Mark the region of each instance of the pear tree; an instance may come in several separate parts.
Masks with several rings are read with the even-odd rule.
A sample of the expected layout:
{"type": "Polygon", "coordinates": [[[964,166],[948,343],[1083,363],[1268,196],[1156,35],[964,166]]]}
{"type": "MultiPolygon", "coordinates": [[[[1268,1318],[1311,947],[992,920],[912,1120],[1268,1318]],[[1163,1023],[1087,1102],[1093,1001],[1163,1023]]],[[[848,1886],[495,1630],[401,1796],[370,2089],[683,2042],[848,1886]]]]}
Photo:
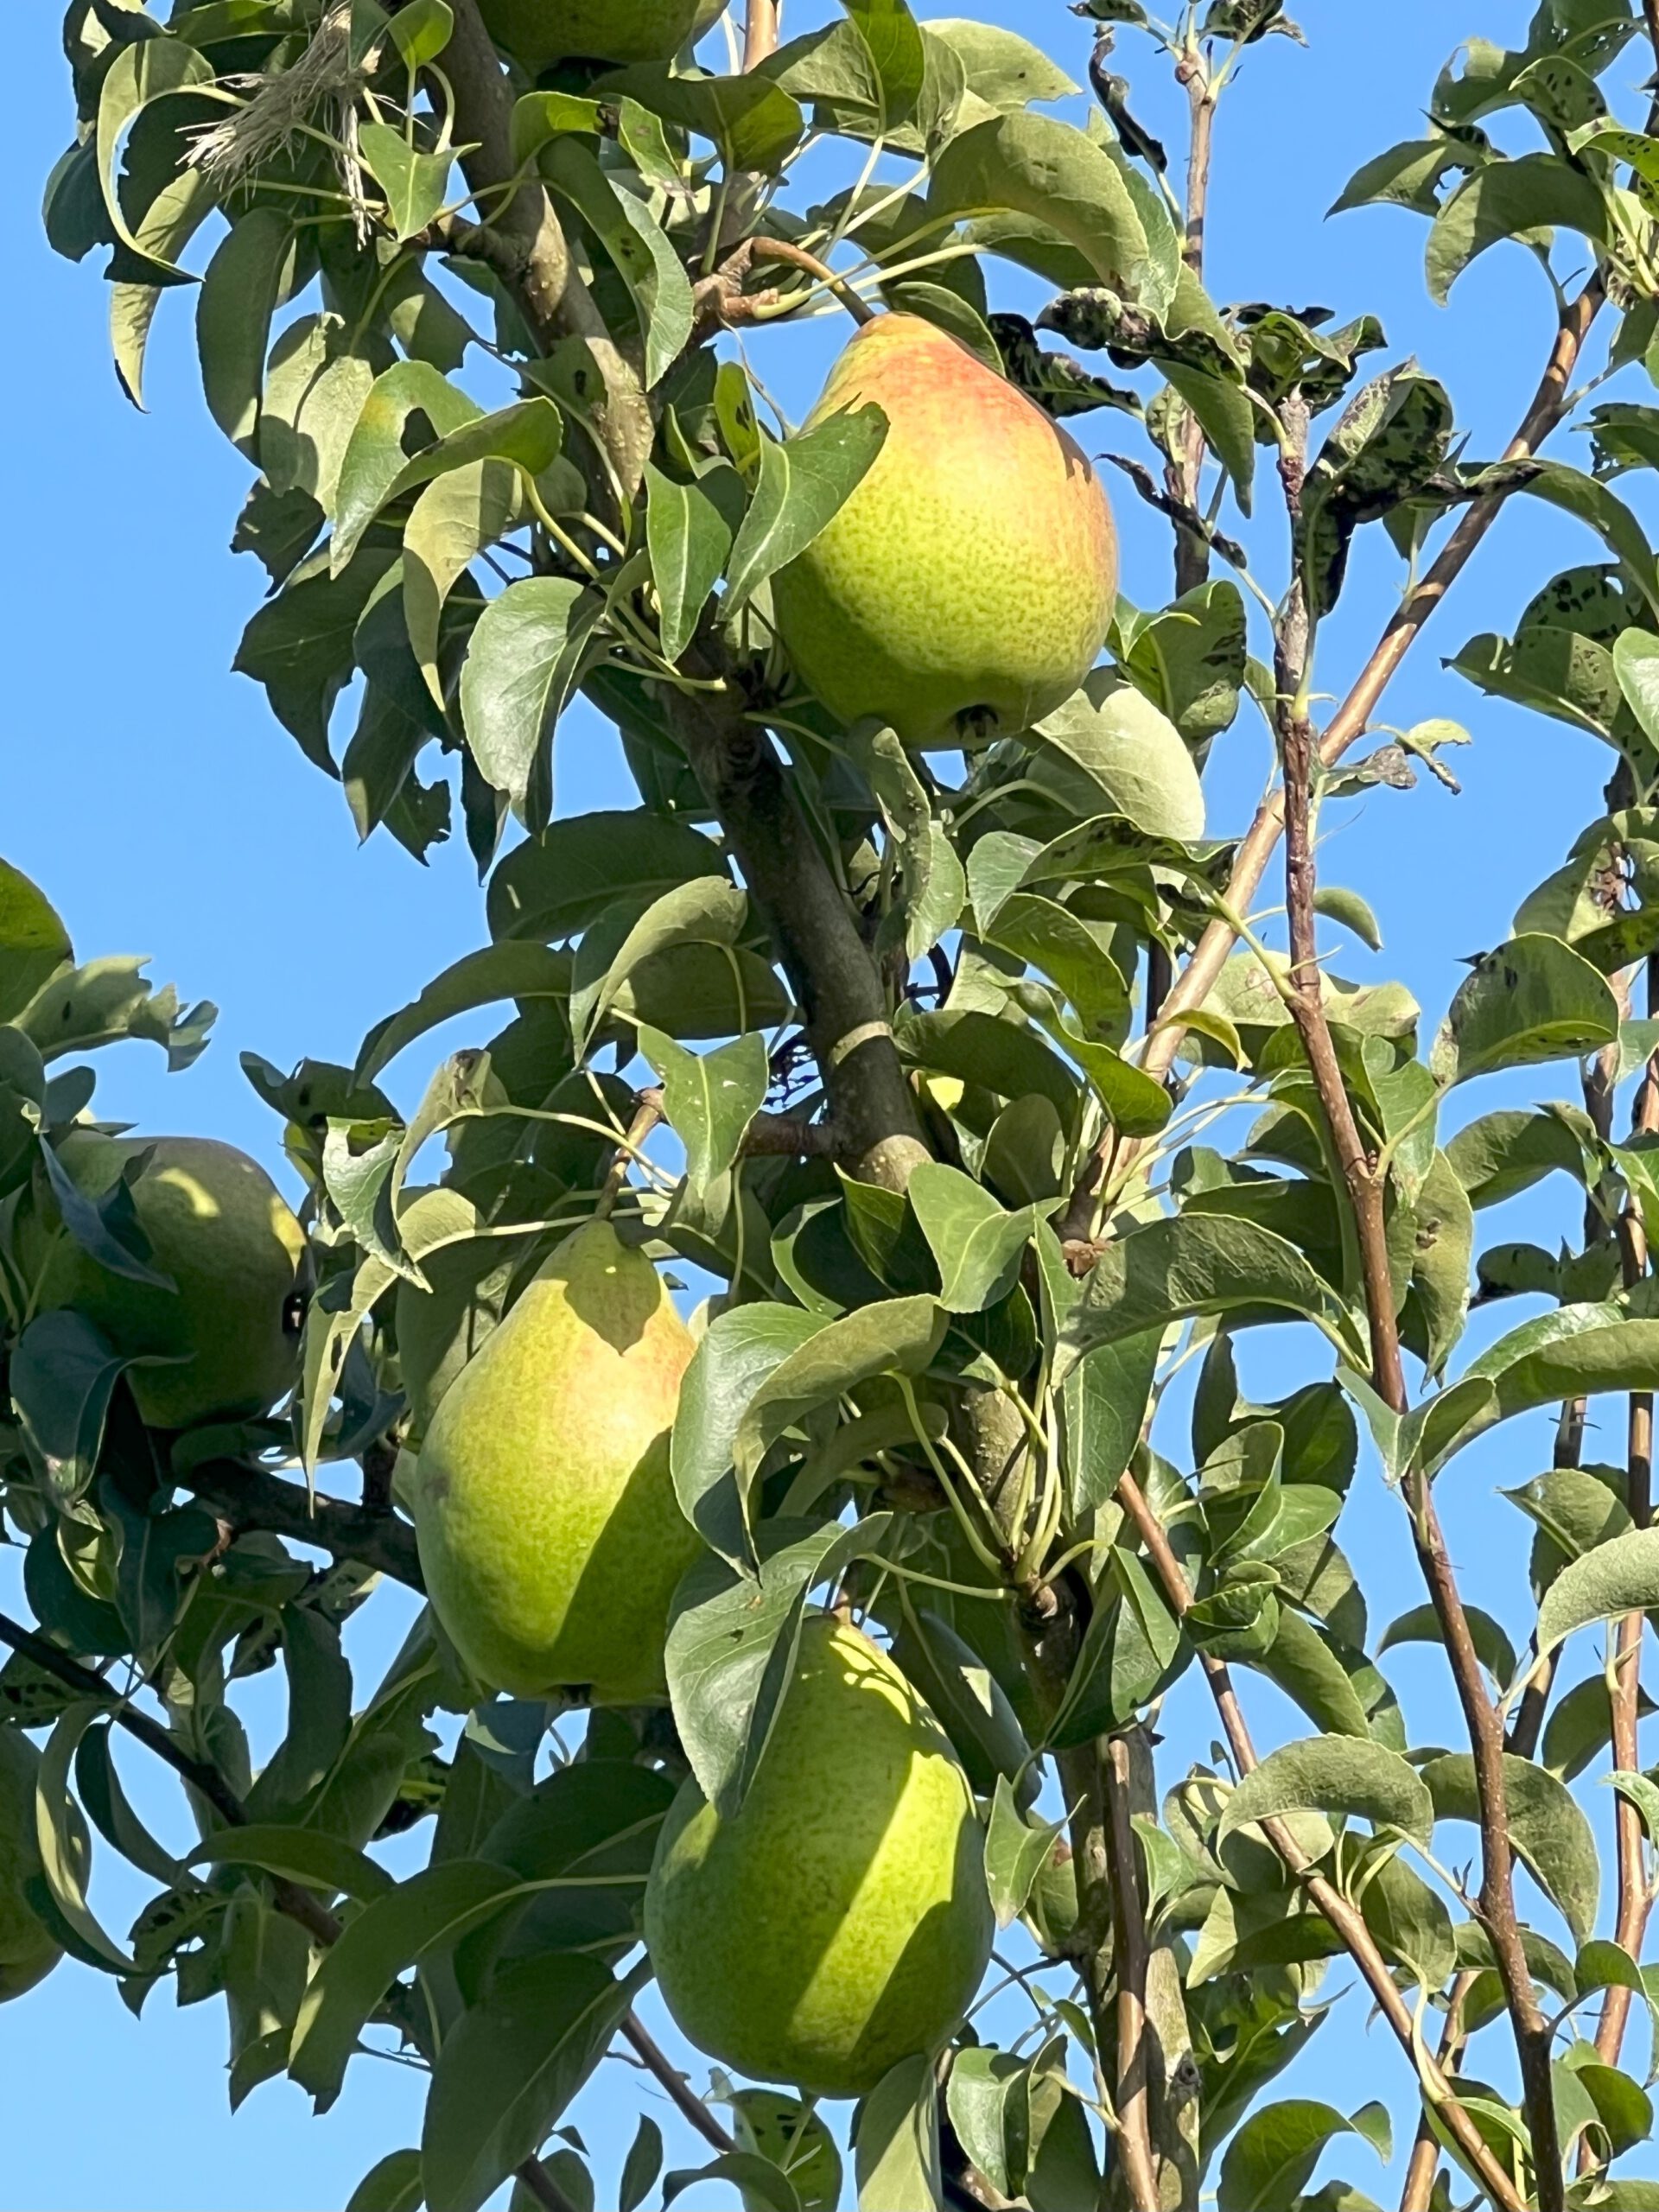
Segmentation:
{"type": "Polygon", "coordinates": [[[264,571],[235,662],[366,836],[480,878],[480,934],[341,1065],[243,1063],[271,1119],[268,1160],[120,1122],[96,1052],[137,1038],[185,1067],[209,1044],[214,1010],[73,945],[50,887],[0,863],[0,1480],[20,1594],[0,1629],[0,2001],[84,1970],[89,2003],[224,2000],[234,2101],[285,2075],[327,2108],[378,2050],[427,2075],[419,2142],[385,2144],[352,2208],[668,2206],[694,2183],[779,2212],[1022,2205],[1035,2212],[1353,2212],[1659,2206],[1651,2139],[1659,1783],[1643,1766],[1659,1319],[1659,560],[1637,506],[1659,441],[1659,10],[1650,0],[1542,0],[1513,48],[1478,0],[1409,140],[1368,154],[1333,212],[1384,202],[1424,226],[1428,291],[1444,303],[1477,256],[1551,289],[1532,399],[1500,449],[1472,442],[1434,368],[1392,352],[1358,266],[1336,312],[1229,298],[1205,264],[1211,158],[1236,100],[1281,101],[1303,31],[1274,0],[1033,4],[1023,29],[847,0],[69,0],[65,150],[45,188],[50,242],[106,283],[115,369],[137,403],[156,318],[194,315],[207,413],[248,465],[234,543],[264,571]],[[1431,1014],[1398,982],[1348,983],[1327,964],[1343,933],[1377,947],[1370,906],[1323,874],[1323,810],[1369,792],[1403,854],[1484,696],[1604,741],[1605,803],[1431,1014]],[[1502,1502],[1534,1535],[1501,1612],[1469,1603],[1440,1510],[1460,1453],[1523,1415],[1502,1502]],[[1500,633],[1459,640],[1447,601],[1485,537],[1540,502],[1554,563],[1500,633]],[[813,317],[846,334],[821,404],[793,424],[767,381],[774,327],[813,317]],[[1396,1516],[1415,1601],[1373,1621],[1351,1508],[1377,1493],[1396,1516]],[[560,750],[602,716],[632,787],[603,811],[559,805],[560,750]],[[393,1586],[416,1594],[418,1624],[379,1680],[354,1681],[340,1626],[393,1586]],[[1391,728],[1389,686],[1432,625],[1451,660],[1440,718],[1391,728]],[[1380,2102],[1319,2070],[1334,2003],[1370,2013],[1380,2102]],[[1275,765],[1255,817],[1220,818],[1211,760],[1254,733],[1275,765]],[[277,1668],[288,1732],[256,1765],[245,1686],[277,1668]],[[170,1770],[175,1817],[152,1834],[119,1777],[137,1759],[170,1770]],[[1155,511],[1159,556],[1122,572],[1112,500],[1155,511]],[[149,1890],[132,1925],[105,1924],[98,1869],[114,1857],[149,1890]],[[1173,73],[1192,125],[1178,162],[1139,118],[1173,73]],[[601,2069],[632,2111],[614,2142],[570,2115],[601,2069]],[[1556,1249],[1479,1217],[1566,1197],[1556,1249]],[[1439,1702],[1409,1726],[1395,1683],[1412,1644],[1439,1702]],[[1265,1324],[1287,1389],[1249,1397],[1265,1324]]]}

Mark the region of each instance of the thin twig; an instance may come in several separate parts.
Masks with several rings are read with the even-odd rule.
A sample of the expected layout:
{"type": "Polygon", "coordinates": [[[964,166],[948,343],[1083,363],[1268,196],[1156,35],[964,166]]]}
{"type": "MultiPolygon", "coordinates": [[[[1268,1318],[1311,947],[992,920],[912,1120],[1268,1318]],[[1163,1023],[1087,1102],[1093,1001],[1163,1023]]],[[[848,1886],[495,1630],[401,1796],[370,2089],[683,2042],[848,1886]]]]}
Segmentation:
{"type": "MultiPolygon", "coordinates": [[[[1213,142],[1215,94],[1203,52],[1194,39],[1182,53],[1175,73],[1187,91],[1190,113],[1190,138],[1183,258],[1189,271],[1201,281],[1203,277],[1213,142]]],[[[1199,508],[1205,440],[1198,417],[1188,408],[1184,424],[1180,467],[1171,470],[1173,492],[1184,507],[1195,512],[1199,508]]],[[[1211,544],[1206,536],[1178,527],[1175,550],[1175,577],[1178,596],[1200,587],[1207,581],[1211,568],[1211,544]]]]}
{"type": "MultiPolygon", "coordinates": [[[[1414,2069],[1424,2064],[1415,2037],[1413,2017],[1363,1916],[1312,1864],[1283,1821],[1273,1819],[1260,1823],[1269,1843],[1339,1937],[1414,2069]]],[[[1457,2101],[1454,2088],[1433,2060],[1426,2061],[1426,2089],[1469,2165],[1501,2212],[1528,2212],[1513,2180],[1491,2152],[1475,2123],[1457,2101]]],[[[1163,1528],[1132,1474],[1125,1473],[1117,1484],[1116,1497],[1133,1522],[1173,1610],[1183,1618],[1194,1602],[1191,1586],[1163,1528]]],[[[1203,1653],[1199,1660],[1240,1775],[1252,1771],[1260,1762],[1225,1662],[1203,1653]]]]}
{"type": "Polygon", "coordinates": [[[737,2148],[736,2143],[664,2054],[634,2013],[631,2012],[623,2019],[621,2033],[690,2125],[718,2152],[730,2152],[737,2148]]]}
{"type": "Polygon", "coordinates": [[[783,262],[812,275],[861,327],[876,320],[876,313],[848,282],[816,255],[786,240],[759,236],[750,242],[753,257],[783,262]]]}
{"type": "MultiPolygon", "coordinates": [[[[1498,516],[1510,492],[1499,490],[1470,505],[1439,556],[1385,628],[1364,667],[1324,733],[1318,750],[1322,766],[1332,766],[1364,732],[1389,682],[1498,516]]],[[[1573,375],[1592,324],[1605,301],[1599,276],[1564,310],[1546,369],[1526,416],[1501,457],[1505,461],[1529,457],[1563,420],[1573,375]]],[[[1262,804],[1239,848],[1225,899],[1234,913],[1248,911],[1283,830],[1282,797],[1277,794],[1262,804]]],[[[1189,1013],[1205,1002],[1236,940],[1229,925],[1217,921],[1205,931],[1168,1001],[1165,1014],[1189,1013]]],[[[1179,1023],[1168,1022],[1150,1046],[1145,1063],[1147,1071],[1161,1077],[1174,1063],[1184,1033],[1179,1023]]]]}
{"type": "Polygon", "coordinates": [[[640,1154],[645,1141],[664,1119],[664,1096],[660,1089],[640,1091],[636,1096],[634,1116],[624,1140],[617,1147],[594,1210],[594,1218],[601,1222],[609,1218],[625,1186],[629,1169],[640,1154]]]}
{"type": "MultiPolygon", "coordinates": [[[[1356,1229],[1371,1345],[1373,1387],[1397,1415],[1408,1411],[1385,1217],[1386,1174],[1379,1174],[1359,1128],[1337,1054],[1325,1003],[1317,942],[1312,815],[1315,741],[1302,705],[1309,632],[1300,583],[1292,588],[1279,629],[1277,671],[1290,953],[1289,1004],[1339,1166],[1356,1229]]],[[[1449,1658],[1474,1757],[1483,1863],[1478,1913],[1491,1944],[1515,2033],[1533,2152],[1540,2212],[1562,2212],[1565,2202],[1553,2088],[1549,2030],[1537,2001],[1516,1916],[1502,1720],[1489,1695],[1427,1477],[1409,1472],[1402,1484],[1418,1557],[1449,1658]]],[[[1288,441],[1281,467],[1292,527],[1299,527],[1308,413],[1288,404],[1283,411],[1288,441]]]]}
{"type": "Polygon", "coordinates": [[[1160,2212],[1161,2198],[1153,2153],[1148,2113],[1149,2076],[1147,2010],[1149,1949],[1132,1825],[1128,1745],[1121,1736],[1114,1736],[1097,1751],[1107,1816],[1105,1833],[1112,1878],[1116,1987],[1116,2103],[1120,2130],[1116,2143],[1134,2212],[1160,2212]]]}
{"type": "MultiPolygon", "coordinates": [[[[1643,1827],[1636,1808],[1621,1795],[1616,1803],[1618,1897],[1615,1940],[1638,1961],[1654,1902],[1645,1877],[1643,1827]]],[[[1611,1740],[1615,1769],[1639,1772],[1638,1719],[1645,1616],[1638,1611],[1620,1620],[1612,1658],[1611,1740]]],[[[1629,1398],[1627,1427],[1627,1509],[1636,1527],[1646,1528],[1652,1521],[1653,1393],[1636,1392],[1629,1398]]],[[[1617,2065],[1630,2010],[1630,1991],[1609,1989],[1605,1997],[1594,2041],[1604,2064],[1617,2065]]],[[[1649,1268],[1647,1241],[1638,1213],[1628,1206],[1618,1224],[1622,1274],[1627,1290],[1643,1279],[1649,1268]]],[[[1638,1135],[1659,1131],[1659,1084],[1651,1061],[1638,1096],[1635,1120],[1638,1135]]],[[[1586,2156],[1588,2145],[1581,2146],[1581,2160],[1586,2170],[1597,2161],[1586,2156]]],[[[1654,1011],[1654,993],[1649,984],[1649,1012],[1654,1011]]]]}

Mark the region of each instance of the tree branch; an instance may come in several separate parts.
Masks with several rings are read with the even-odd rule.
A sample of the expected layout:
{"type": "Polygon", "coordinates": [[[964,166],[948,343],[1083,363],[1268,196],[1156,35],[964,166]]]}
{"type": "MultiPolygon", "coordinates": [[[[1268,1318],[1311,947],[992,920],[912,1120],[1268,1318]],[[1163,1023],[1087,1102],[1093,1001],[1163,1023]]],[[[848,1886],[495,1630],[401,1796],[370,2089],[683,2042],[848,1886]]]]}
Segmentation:
{"type": "Polygon", "coordinates": [[[691,2089],[683,2075],[677,2070],[632,2011],[624,2018],[620,2032],[689,2124],[718,2152],[729,2152],[738,2148],[734,2139],[691,2089]]]}
{"type": "Polygon", "coordinates": [[[774,931],[779,952],[798,1003],[852,1173],[861,1179],[902,1190],[911,1169],[927,1154],[912,1095],[893,1039],[887,995],[851,907],[792,794],[769,738],[743,716],[734,696],[674,693],[670,714],[695,772],[734,849],[743,878],[774,931]]]}
{"type": "Polygon", "coordinates": [[[748,0],[746,16],[746,30],[743,64],[745,72],[753,71],[777,49],[780,35],[781,0],[748,0]]]}
{"type": "MultiPolygon", "coordinates": [[[[1361,673],[1328,725],[1318,748],[1322,766],[1332,766],[1364,732],[1391,678],[1495,522],[1510,493],[1501,489],[1470,505],[1422,581],[1388,624],[1361,673]]],[[[1564,311],[1542,378],[1522,421],[1501,457],[1504,462],[1529,457],[1563,421],[1572,376],[1606,294],[1598,276],[1564,311]]],[[[1247,912],[1283,831],[1282,794],[1276,794],[1262,804],[1239,848],[1226,897],[1233,912],[1247,912]]],[[[1206,1000],[1237,940],[1226,924],[1217,921],[1208,927],[1166,1003],[1166,1015],[1192,1012],[1206,1000]]],[[[1144,1063],[1148,1071],[1161,1077],[1173,1066],[1184,1034],[1179,1022],[1169,1021],[1153,1041],[1144,1063]]]]}
{"type": "MultiPolygon", "coordinates": [[[[1269,1843],[1343,1942],[1470,2168],[1501,2212],[1529,2212],[1511,2177],[1491,2153],[1475,2123],[1457,2101],[1454,2088],[1434,2061],[1419,2054],[1413,2017],[1362,1914],[1315,1869],[1283,1821],[1274,1818],[1261,1823],[1269,1843]]],[[[1142,1542],[1173,1609],[1183,1618],[1194,1602],[1191,1586],[1160,1522],[1132,1474],[1123,1475],[1116,1492],[1142,1542]]],[[[1247,1775],[1260,1763],[1226,1664],[1201,1652],[1200,1662],[1239,1773],[1247,1775]]]]}
{"type": "Polygon", "coordinates": [[[512,94],[475,0],[451,0],[454,25],[442,64],[454,92],[455,137],[466,147],[460,164],[483,218],[478,228],[490,242],[483,255],[507,283],[533,337],[545,354],[563,338],[584,340],[598,367],[606,394],[592,416],[607,461],[623,489],[629,493],[640,479],[653,435],[652,418],[638,370],[617,344],[578,270],[546,188],[531,174],[503,196],[518,173],[512,152],[512,94]]]}
{"type": "Polygon", "coordinates": [[[238,1461],[211,1459],[175,1478],[236,1531],[263,1530],[321,1548],[336,1560],[353,1560],[419,1592],[424,1592],[413,1528],[394,1514],[308,1494],[300,1485],[238,1461]]]}
{"type": "MultiPolygon", "coordinates": [[[[1182,53],[1175,74],[1188,92],[1190,137],[1183,260],[1193,276],[1203,281],[1207,217],[1213,146],[1215,96],[1203,53],[1195,37],[1182,53]]],[[[1193,512],[1199,510],[1205,442],[1203,428],[1189,407],[1185,415],[1181,464],[1178,471],[1172,466],[1172,492],[1181,505],[1193,512]]],[[[1175,548],[1175,580],[1178,596],[1204,585],[1211,572],[1211,540],[1178,524],[1175,548]]]]}
{"type": "Polygon", "coordinates": [[[1147,2007],[1149,1950],[1131,1819],[1129,1748],[1122,1736],[1115,1736],[1094,1753],[1106,1814],[1105,1835],[1113,1899],[1116,1984],[1116,2102],[1120,2129],[1118,2149],[1134,2212],[1160,2212],[1161,2197],[1153,2151],[1149,2121],[1149,2037],[1147,2007]]]}
{"type": "MultiPolygon", "coordinates": [[[[1318,953],[1312,822],[1315,740],[1302,704],[1309,640],[1307,616],[1300,583],[1294,585],[1279,626],[1277,674],[1290,954],[1289,1005],[1336,1154],[1357,1232],[1371,1345],[1373,1387],[1397,1415],[1408,1411],[1385,1217],[1385,1178],[1376,1173],[1338,1063],[1325,1004],[1318,953]]],[[[1474,1754],[1483,1867],[1478,1912],[1491,1940],[1516,2037],[1533,2150],[1540,2212],[1562,2212],[1565,2202],[1551,2069],[1551,2038],[1536,1999],[1516,1917],[1502,1720],[1487,1692],[1427,1478],[1409,1472],[1402,1483],[1419,1560],[1445,1643],[1474,1754]]],[[[1290,441],[1281,464],[1294,535],[1299,531],[1308,416],[1305,406],[1288,401],[1282,411],[1290,441]]]]}

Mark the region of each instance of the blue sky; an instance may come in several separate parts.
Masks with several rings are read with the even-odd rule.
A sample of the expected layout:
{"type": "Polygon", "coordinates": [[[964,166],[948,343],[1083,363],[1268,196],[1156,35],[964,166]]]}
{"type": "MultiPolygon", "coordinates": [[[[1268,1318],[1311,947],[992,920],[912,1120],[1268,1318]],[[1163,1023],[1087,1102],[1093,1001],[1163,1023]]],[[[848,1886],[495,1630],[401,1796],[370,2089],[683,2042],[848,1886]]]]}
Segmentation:
{"type": "MultiPolygon", "coordinates": [[[[199,391],[187,299],[165,301],[150,353],[148,416],[125,404],[106,359],[104,285],[49,254],[31,212],[72,119],[53,6],[39,0],[11,45],[14,91],[0,162],[10,227],[14,339],[0,358],[7,493],[3,851],[54,897],[82,954],[150,952],[156,976],[223,1008],[215,1042],[195,1069],[168,1078],[153,1052],[127,1047],[102,1067],[99,1106],[150,1128],[217,1134],[276,1164],[277,1130],[237,1067],[244,1048],[287,1066],[303,1054],[350,1060],[365,1030],[485,935],[480,893],[459,842],[420,869],[384,835],[359,850],[341,794],[308,766],[230,663],[262,575],[226,551],[246,469],[208,422],[199,391]]],[[[1421,221],[1390,209],[1322,217],[1361,159],[1417,131],[1433,78],[1459,35],[1520,43],[1531,8],[1515,0],[1300,0],[1311,51],[1274,39],[1254,52],[1221,116],[1210,246],[1216,296],[1381,315],[1395,358],[1414,353],[1452,388],[1476,453],[1492,452],[1519,418],[1547,347],[1553,312],[1544,280],[1510,247],[1476,264],[1444,312],[1424,296],[1421,221]]],[[[177,2012],[162,1992],[136,2025],[101,1977],[68,1965],[26,2004],[0,2012],[0,2069],[13,2119],[0,2177],[0,2212],[327,2212],[381,2152],[416,2139],[420,2083],[397,2066],[359,2060],[336,2111],[315,2122],[298,2090],[277,2082],[228,2114],[220,2008],[177,2012]]],[[[1596,814],[1610,760],[1591,740],[1483,700],[1439,664],[1478,630],[1505,628],[1548,574],[1593,552],[1563,518],[1518,500],[1387,702],[1389,721],[1455,715],[1477,740],[1455,762],[1465,792],[1379,793],[1328,823],[1323,872],[1370,898],[1389,939],[1381,961],[1357,949],[1338,963],[1353,976],[1401,976],[1437,1020],[1461,974],[1455,962],[1501,939],[1516,906],[1596,814]]],[[[1443,1503],[1471,1598],[1517,1619],[1526,1545],[1520,1519],[1491,1496],[1548,1465],[1548,1433],[1536,1423],[1459,1462],[1443,1503]]],[[[1354,2104],[1398,2084],[1398,2059],[1351,1995],[1295,2079],[1301,2091],[1354,2104]]],[[[1321,652],[1320,687],[1344,691],[1393,601],[1394,556],[1373,531],[1321,652]]],[[[1350,1550],[1375,1567],[1374,1621],[1418,1599],[1396,1507],[1372,1479],[1344,1528],[1350,1550]]],[[[620,802],[616,753],[601,724],[579,712],[559,734],[560,810],[620,802]]],[[[830,321],[767,337],[755,361],[791,413],[803,412],[845,327],[830,321]]],[[[1211,775],[1212,829],[1242,827],[1269,766],[1260,724],[1240,721],[1211,775]]],[[[586,2095],[577,2117],[598,2153],[601,2202],[632,2134],[635,2080],[613,2065],[586,2095]]],[[[976,12],[1036,37],[1082,78],[1090,34],[1055,0],[981,0],[976,12]]],[[[1125,591],[1145,605],[1169,593],[1163,525],[1125,510],[1125,591]]],[[[1183,106],[1133,34],[1119,48],[1146,118],[1179,147],[1183,106]]],[[[1436,1655],[1404,1652],[1392,1671],[1424,1735],[1440,1697],[1436,1655]]],[[[441,1052],[481,1038],[476,1028],[428,1040],[392,1071],[392,1088],[411,1105],[441,1052]]],[[[1261,1395],[1298,1378],[1277,1331],[1253,1348],[1244,1380],[1261,1395]]],[[[388,1592],[357,1646],[371,1670],[398,1641],[404,1599],[388,1592]]],[[[1211,1719],[1184,1691],[1167,1725],[1192,1756],[1207,1753],[1211,1719]]],[[[1079,426],[1090,449],[1135,450],[1134,426],[1105,414],[1079,426]]],[[[94,1897],[122,1929],[139,1892],[107,1868],[94,1897]]],[[[1262,1739],[1297,1731],[1271,1691],[1250,1685],[1262,1739]]],[[[122,1764],[142,1805],[167,1808],[132,1754],[122,1764]]],[[[676,2164],[697,2163],[693,2144],[657,2103],[676,2164]]],[[[1624,97],[1647,70],[1635,46],[1611,79],[1624,97]]],[[[793,29],[826,19],[830,0],[796,0],[793,29]]],[[[1387,2195],[1360,2151],[1346,2163],[1358,2184],[1387,2195]]],[[[1268,528],[1256,539],[1270,578],[1277,547],[1268,528]]]]}

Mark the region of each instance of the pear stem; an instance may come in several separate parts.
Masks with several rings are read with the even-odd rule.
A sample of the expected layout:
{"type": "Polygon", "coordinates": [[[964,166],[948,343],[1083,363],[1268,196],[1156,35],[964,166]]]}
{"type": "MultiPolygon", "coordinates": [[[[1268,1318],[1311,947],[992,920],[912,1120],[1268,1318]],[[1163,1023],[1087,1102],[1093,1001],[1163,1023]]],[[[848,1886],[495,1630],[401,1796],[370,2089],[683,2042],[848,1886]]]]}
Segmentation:
{"type": "Polygon", "coordinates": [[[794,244],[771,238],[757,238],[753,242],[753,253],[760,257],[784,261],[814,276],[861,327],[875,320],[877,314],[850,284],[817,256],[794,244]]]}
{"type": "Polygon", "coordinates": [[[645,1090],[637,1095],[635,1113],[626,1136],[617,1148],[594,1207],[593,1218],[601,1222],[611,1217],[625,1185],[631,1164],[640,1155],[644,1142],[664,1118],[661,1090],[645,1090]]]}

